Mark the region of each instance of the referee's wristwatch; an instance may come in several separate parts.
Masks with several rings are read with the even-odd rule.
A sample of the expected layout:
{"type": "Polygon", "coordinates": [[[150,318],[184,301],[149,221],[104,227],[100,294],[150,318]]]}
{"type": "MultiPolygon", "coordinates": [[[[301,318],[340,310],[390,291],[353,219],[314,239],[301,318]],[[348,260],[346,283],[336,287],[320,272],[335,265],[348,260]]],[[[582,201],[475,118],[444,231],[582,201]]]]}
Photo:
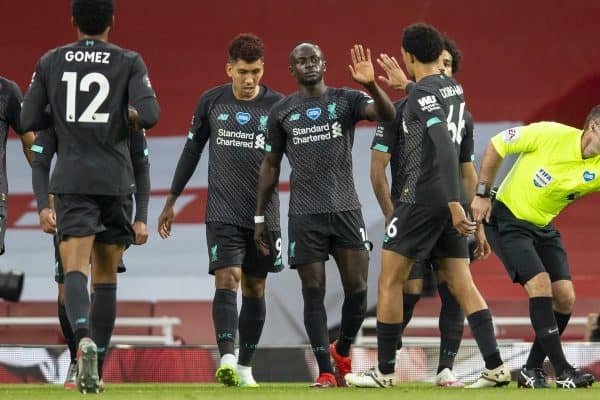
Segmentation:
{"type": "Polygon", "coordinates": [[[490,198],[491,196],[491,185],[485,183],[479,182],[481,183],[478,183],[476,188],[475,195],[482,198],[490,198]]]}

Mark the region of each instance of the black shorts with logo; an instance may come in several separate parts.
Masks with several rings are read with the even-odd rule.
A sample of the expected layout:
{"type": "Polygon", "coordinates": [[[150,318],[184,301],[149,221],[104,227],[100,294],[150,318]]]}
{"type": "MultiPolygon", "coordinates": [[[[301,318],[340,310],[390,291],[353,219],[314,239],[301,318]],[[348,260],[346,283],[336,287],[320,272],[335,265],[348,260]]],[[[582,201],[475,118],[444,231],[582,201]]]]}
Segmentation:
{"type": "Polygon", "coordinates": [[[563,246],[560,234],[551,223],[541,228],[529,222],[516,218],[508,208],[501,202],[497,200],[493,203],[490,221],[485,227],[486,235],[493,250],[502,262],[513,282],[523,285],[538,274],[546,272],[550,275],[550,280],[554,282],[560,280],[572,280],[565,250],[563,246]]]}
{"type": "Polygon", "coordinates": [[[269,272],[278,272],[282,270],[283,266],[281,254],[282,244],[281,233],[278,231],[269,231],[270,239],[270,252],[268,256],[263,256],[258,252],[254,239],[254,231],[247,228],[220,222],[207,222],[206,227],[207,242],[209,254],[209,273],[214,275],[215,271],[221,268],[233,266],[241,266],[243,273],[260,278],[265,278],[269,272]]]}
{"type": "Polygon", "coordinates": [[[131,245],[134,240],[134,232],[130,222],[132,217],[133,206],[132,195],[120,196],[69,194],[56,194],[54,199],[59,242],[70,236],[79,237],[95,235],[95,241],[107,244],[116,244],[131,245]]]}
{"type": "Polygon", "coordinates": [[[288,257],[289,264],[293,268],[297,265],[323,261],[327,261],[335,248],[343,248],[368,251],[369,245],[366,229],[360,209],[320,214],[310,214],[290,215],[288,229],[289,240],[288,257]]]}
{"type": "MultiPolygon", "coordinates": [[[[58,245],[59,243],[58,235],[54,235],[53,238],[54,251],[55,255],[54,270],[54,274],[55,282],[60,284],[64,283],[64,271],[58,245]]],[[[120,259],[117,271],[118,273],[122,273],[126,272],[126,267],[124,263],[123,258],[120,259]]]]}
{"type": "Polygon", "coordinates": [[[447,207],[437,207],[397,202],[394,210],[393,217],[387,228],[384,238],[383,249],[392,251],[415,260],[425,260],[439,258],[469,258],[467,238],[460,235],[453,227],[450,212],[447,207]]]}

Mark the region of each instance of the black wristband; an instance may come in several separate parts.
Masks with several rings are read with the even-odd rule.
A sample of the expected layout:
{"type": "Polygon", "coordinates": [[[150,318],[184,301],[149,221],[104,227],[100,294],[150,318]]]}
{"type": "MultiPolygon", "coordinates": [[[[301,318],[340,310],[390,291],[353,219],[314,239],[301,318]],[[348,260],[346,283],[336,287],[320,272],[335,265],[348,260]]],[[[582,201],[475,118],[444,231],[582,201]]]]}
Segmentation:
{"type": "Polygon", "coordinates": [[[484,183],[481,182],[477,184],[475,195],[479,197],[485,198],[489,198],[491,195],[491,185],[484,183]]]}

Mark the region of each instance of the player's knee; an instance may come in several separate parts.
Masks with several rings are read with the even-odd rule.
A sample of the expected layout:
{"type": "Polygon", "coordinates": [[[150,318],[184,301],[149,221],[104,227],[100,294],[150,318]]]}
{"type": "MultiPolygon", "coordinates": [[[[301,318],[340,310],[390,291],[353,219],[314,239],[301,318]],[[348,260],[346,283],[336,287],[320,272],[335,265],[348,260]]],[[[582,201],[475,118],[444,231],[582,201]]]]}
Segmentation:
{"type": "Polygon", "coordinates": [[[241,278],[239,274],[232,268],[224,268],[215,272],[215,285],[217,289],[225,289],[233,291],[237,291],[241,278]]]}
{"type": "Polygon", "coordinates": [[[380,273],[378,281],[378,287],[379,291],[385,292],[390,291],[396,291],[397,293],[401,293],[403,287],[406,282],[400,277],[396,275],[391,275],[380,273]]]}
{"type": "Polygon", "coordinates": [[[423,280],[421,279],[410,279],[405,282],[403,289],[403,293],[408,294],[413,294],[418,295],[422,293],[423,289],[423,280]]]}
{"type": "Polygon", "coordinates": [[[554,295],[553,304],[554,309],[560,313],[567,314],[571,313],[576,298],[574,290],[570,289],[571,290],[564,290],[554,295]]]}
{"type": "Polygon", "coordinates": [[[535,276],[527,281],[524,285],[524,287],[528,294],[530,298],[535,297],[548,297],[552,296],[552,289],[550,279],[548,273],[540,273],[535,276]]]}
{"type": "Polygon", "coordinates": [[[260,298],[264,296],[265,289],[266,285],[266,279],[262,278],[252,277],[245,275],[242,281],[242,292],[243,296],[247,297],[256,298],[260,298]]]}

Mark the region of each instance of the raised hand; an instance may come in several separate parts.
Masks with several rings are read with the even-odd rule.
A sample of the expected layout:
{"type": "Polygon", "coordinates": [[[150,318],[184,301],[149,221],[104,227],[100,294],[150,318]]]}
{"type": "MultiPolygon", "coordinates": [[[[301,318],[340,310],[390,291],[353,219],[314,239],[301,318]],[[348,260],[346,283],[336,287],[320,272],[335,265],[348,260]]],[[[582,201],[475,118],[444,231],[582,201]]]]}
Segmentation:
{"type": "Polygon", "coordinates": [[[386,54],[381,54],[377,61],[377,62],[384,71],[388,77],[382,75],[378,76],[378,79],[389,87],[394,90],[405,90],[406,86],[411,82],[407,77],[397,61],[393,56],[391,57],[386,54]]]}
{"type": "Polygon", "coordinates": [[[375,79],[374,74],[374,68],[371,59],[370,49],[367,48],[365,53],[362,45],[355,45],[351,50],[352,65],[348,66],[354,81],[362,85],[368,85],[374,83],[375,79]]]}

